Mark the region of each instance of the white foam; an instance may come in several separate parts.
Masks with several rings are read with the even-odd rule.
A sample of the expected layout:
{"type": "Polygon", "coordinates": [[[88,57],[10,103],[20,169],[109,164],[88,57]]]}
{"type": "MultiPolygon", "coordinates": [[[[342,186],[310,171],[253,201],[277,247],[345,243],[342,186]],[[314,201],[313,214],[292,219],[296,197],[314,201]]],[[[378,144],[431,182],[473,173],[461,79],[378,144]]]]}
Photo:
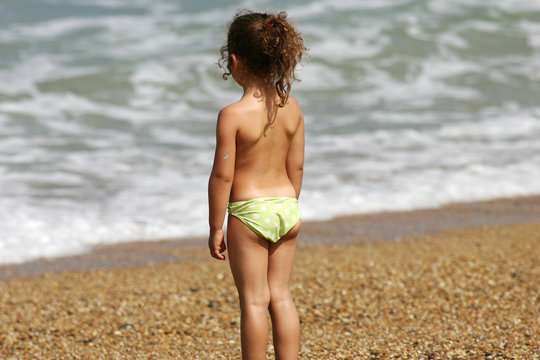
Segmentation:
{"type": "Polygon", "coordinates": [[[492,34],[497,32],[503,30],[503,26],[502,25],[495,22],[490,21],[476,20],[470,20],[465,22],[465,28],[469,27],[478,31],[487,33],[492,34]]]}
{"type": "Polygon", "coordinates": [[[79,30],[90,27],[96,27],[97,25],[94,19],[81,17],[82,18],[75,18],[55,19],[32,25],[13,25],[8,29],[4,29],[0,30],[0,41],[6,43],[11,43],[23,41],[46,40],[52,39],[79,30]]]}
{"type": "Polygon", "coordinates": [[[393,7],[397,7],[403,4],[407,4],[411,0],[387,0],[371,1],[343,0],[339,1],[325,0],[321,0],[317,1],[314,1],[298,6],[291,4],[287,10],[289,14],[297,18],[310,18],[319,15],[324,15],[326,16],[330,13],[337,11],[345,12],[350,11],[359,11],[373,9],[377,9],[393,7]]]}
{"type": "Polygon", "coordinates": [[[67,61],[68,57],[64,55],[52,55],[40,54],[31,57],[25,58],[10,68],[0,69],[0,92],[8,95],[29,94],[33,94],[37,93],[36,84],[40,82],[56,79],[66,78],[94,73],[98,71],[96,67],[92,66],[73,66],[67,67],[62,65],[62,62],[67,61]]]}
{"type": "Polygon", "coordinates": [[[80,253],[89,249],[92,245],[125,241],[162,238],[177,236],[181,234],[190,235],[202,235],[201,221],[197,221],[191,226],[187,226],[187,222],[183,224],[169,220],[137,218],[136,214],[125,213],[116,217],[110,214],[103,214],[97,211],[89,211],[74,213],[67,211],[59,211],[56,207],[51,209],[49,214],[42,211],[36,212],[30,207],[11,208],[11,212],[0,214],[4,220],[1,229],[7,232],[1,243],[0,263],[17,263],[40,257],[50,257],[80,253]]]}
{"type": "Polygon", "coordinates": [[[330,69],[326,66],[313,62],[302,71],[302,88],[318,90],[339,89],[347,85],[347,81],[340,72],[339,69],[330,69]]]}
{"type": "Polygon", "coordinates": [[[458,35],[452,32],[447,32],[438,36],[438,44],[442,44],[452,46],[458,48],[465,49],[469,47],[469,46],[468,42],[458,35]]]}
{"type": "Polygon", "coordinates": [[[447,98],[469,100],[482,97],[479,91],[473,88],[454,85],[450,85],[444,81],[444,78],[468,72],[479,67],[478,66],[462,62],[458,62],[453,64],[451,60],[446,62],[444,59],[428,59],[421,65],[421,71],[416,77],[412,78],[407,82],[399,82],[395,80],[386,72],[372,68],[367,81],[373,86],[369,89],[364,91],[360,94],[343,94],[346,104],[353,107],[362,106],[372,106],[378,103],[383,102],[391,104],[401,103],[405,104],[409,107],[417,107],[421,108],[431,106],[436,98],[447,98]]]}
{"type": "Polygon", "coordinates": [[[146,83],[169,84],[176,84],[179,80],[175,73],[161,64],[156,62],[146,62],[137,66],[134,72],[131,76],[131,80],[135,85],[139,83],[146,83]]]}
{"type": "Polygon", "coordinates": [[[389,130],[342,135],[338,138],[330,136],[318,137],[315,142],[308,142],[303,195],[305,217],[328,218],[341,214],[369,212],[387,210],[404,210],[422,207],[435,207],[452,202],[482,200],[492,198],[536,194],[540,193],[540,183],[536,180],[540,175],[540,169],[530,164],[540,163],[540,142],[533,140],[540,138],[540,123],[534,115],[524,112],[513,116],[505,115],[492,116],[479,121],[459,122],[421,131],[411,129],[389,130]]]}
{"type": "MultiPolygon", "coordinates": [[[[13,129],[9,129],[8,126],[5,125],[9,122],[10,122],[10,118],[7,115],[0,113],[0,127],[4,128],[7,130],[11,130],[12,133],[13,131],[13,129]]],[[[5,135],[9,135],[7,132],[5,135]]]]}
{"type": "Polygon", "coordinates": [[[513,176],[501,178],[501,168],[496,166],[474,165],[466,167],[459,172],[451,173],[434,169],[430,170],[412,172],[400,175],[395,174],[392,182],[384,181],[378,186],[372,183],[357,186],[340,184],[333,187],[331,199],[324,192],[324,187],[319,191],[310,186],[308,178],[302,195],[303,213],[307,219],[327,219],[339,215],[365,213],[392,210],[407,210],[430,207],[436,207],[453,202],[476,201],[502,197],[522,196],[540,193],[540,187],[536,181],[532,180],[540,174],[525,163],[508,166],[504,172],[511,172],[513,176]]]}
{"type": "MultiPolygon", "coordinates": [[[[5,102],[0,104],[0,111],[28,115],[41,119],[64,119],[67,113],[73,116],[81,116],[85,114],[99,114],[107,118],[125,120],[135,124],[150,122],[162,119],[161,114],[149,110],[133,109],[128,107],[104,103],[99,103],[77,95],[68,93],[39,93],[32,98],[15,101],[5,102]]],[[[55,125],[54,120],[47,120],[48,125],[55,125]]],[[[68,128],[69,124],[64,128],[68,128]]]]}
{"type": "Polygon", "coordinates": [[[501,10],[507,13],[535,12],[540,11],[540,0],[519,1],[521,0],[508,0],[503,2],[497,2],[496,7],[501,10]]]}
{"type": "MultiPolygon", "coordinates": [[[[126,3],[125,1],[121,0],[78,0],[77,3],[79,5],[84,5],[84,4],[109,8],[126,8],[128,9],[142,7],[146,7],[151,9],[153,6],[170,10],[177,9],[179,8],[176,4],[164,3],[160,1],[156,0],[132,0],[126,3]]],[[[48,0],[49,3],[63,4],[65,2],[62,0],[48,0]]]]}
{"type": "MultiPolygon", "coordinates": [[[[40,207],[31,202],[23,202],[3,198],[0,202],[0,217],[4,220],[0,226],[5,235],[2,242],[3,250],[0,256],[0,263],[19,262],[42,256],[55,256],[81,252],[96,244],[112,243],[130,240],[152,239],[170,237],[202,235],[206,232],[206,209],[205,181],[201,181],[200,176],[185,177],[172,168],[155,173],[146,175],[139,170],[137,175],[126,173],[124,181],[131,175],[132,184],[105,198],[95,202],[86,198],[83,204],[66,200],[38,199],[40,207]]],[[[58,185],[76,185],[78,178],[74,175],[51,173],[39,180],[58,185]]],[[[98,159],[94,164],[103,169],[98,159]]]]}
{"type": "Polygon", "coordinates": [[[540,49],[540,24],[533,22],[524,20],[517,25],[526,33],[527,37],[527,42],[529,46],[536,49],[540,49]]]}

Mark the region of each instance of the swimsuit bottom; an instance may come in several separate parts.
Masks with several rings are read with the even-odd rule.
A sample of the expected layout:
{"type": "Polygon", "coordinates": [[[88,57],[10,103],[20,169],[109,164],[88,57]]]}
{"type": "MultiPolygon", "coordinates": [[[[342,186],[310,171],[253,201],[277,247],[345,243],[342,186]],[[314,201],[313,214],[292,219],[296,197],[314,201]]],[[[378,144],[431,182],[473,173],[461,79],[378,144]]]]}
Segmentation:
{"type": "Polygon", "coordinates": [[[296,198],[288,197],[268,197],[264,198],[260,198],[244,201],[232,202],[228,204],[228,208],[229,214],[236,217],[257,234],[272,242],[276,242],[294,227],[300,219],[301,214],[296,198]]]}

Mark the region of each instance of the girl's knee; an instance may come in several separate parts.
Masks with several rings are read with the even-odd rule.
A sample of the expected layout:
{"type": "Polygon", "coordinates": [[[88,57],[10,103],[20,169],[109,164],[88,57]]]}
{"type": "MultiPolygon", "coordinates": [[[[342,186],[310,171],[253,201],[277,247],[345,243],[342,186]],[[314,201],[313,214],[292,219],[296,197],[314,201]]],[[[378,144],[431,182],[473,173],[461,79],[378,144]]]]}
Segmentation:
{"type": "Polygon", "coordinates": [[[271,296],[269,288],[264,288],[256,291],[251,292],[244,294],[240,296],[240,304],[242,308],[249,307],[262,307],[267,308],[271,300],[271,296]]]}
{"type": "Polygon", "coordinates": [[[292,296],[289,288],[287,287],[285,288],[281,287],[278,287],[274,288],[270,288],[270,304],[277,304],[292,301],[292,296]]]}

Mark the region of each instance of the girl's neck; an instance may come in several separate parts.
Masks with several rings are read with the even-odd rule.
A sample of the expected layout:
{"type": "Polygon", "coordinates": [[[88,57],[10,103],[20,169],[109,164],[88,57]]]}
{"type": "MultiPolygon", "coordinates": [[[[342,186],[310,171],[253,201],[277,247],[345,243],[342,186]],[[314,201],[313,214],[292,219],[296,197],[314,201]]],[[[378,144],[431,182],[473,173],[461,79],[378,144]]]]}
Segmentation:
{"type": "Polygon", "coordinates": [[[276,91],[274,87],[263,81],[249,81],[251,82],[246,82],[241,85],[243,89],[243,98],[256,98],[260,99],[264,97],[265,101],[277,98],[276,97],[276,91]]]}

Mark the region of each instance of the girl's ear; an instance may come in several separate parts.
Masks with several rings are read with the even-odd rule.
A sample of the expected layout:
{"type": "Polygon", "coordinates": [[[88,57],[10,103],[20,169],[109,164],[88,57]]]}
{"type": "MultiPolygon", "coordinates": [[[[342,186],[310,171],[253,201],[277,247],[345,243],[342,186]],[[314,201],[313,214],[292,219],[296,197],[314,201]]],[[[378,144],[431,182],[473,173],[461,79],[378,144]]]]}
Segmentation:
{"type": "Polygon", "coordinates": [[[232,66],[233,64],[232,69],[235,70],[241,69],[243,68],[243,64],[242,63],[235,54],[231,54],[232,66]]]}

